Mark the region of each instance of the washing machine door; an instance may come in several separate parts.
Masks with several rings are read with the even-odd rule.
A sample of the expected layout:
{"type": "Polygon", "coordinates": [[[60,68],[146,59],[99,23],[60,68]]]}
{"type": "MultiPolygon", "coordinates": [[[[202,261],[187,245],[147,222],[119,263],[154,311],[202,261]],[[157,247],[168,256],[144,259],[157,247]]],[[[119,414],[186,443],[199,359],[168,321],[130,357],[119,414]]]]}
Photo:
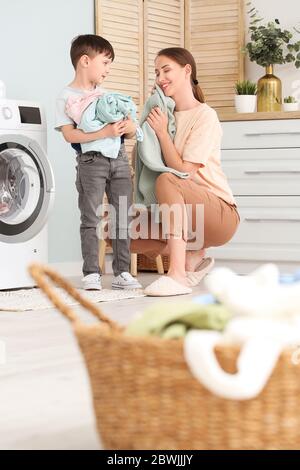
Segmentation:
{"type": "Polygon", "coordinates": [[[53,173],[45,153],[39,144],[34,140],[21,135],[9,135],[0,135],[0,241],[8,243],[17,243],[24,242],[32,238],[41,231],[47,220],[54,198],[54,180],[53,173]]]}

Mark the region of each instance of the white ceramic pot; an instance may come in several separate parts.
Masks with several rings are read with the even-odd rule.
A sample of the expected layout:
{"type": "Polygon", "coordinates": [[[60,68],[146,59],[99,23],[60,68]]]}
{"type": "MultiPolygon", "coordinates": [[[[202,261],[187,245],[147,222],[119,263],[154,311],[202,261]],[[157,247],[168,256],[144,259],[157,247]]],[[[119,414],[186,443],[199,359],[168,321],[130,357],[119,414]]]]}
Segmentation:
{"type": "Polygon", "coordinates": [[[257,99],[256,95],[235,95],[235,106],[237,113],[250,113],[255,112],[256,108],[256,103],[257,99]]]}
{"type": "Polygon", "coordinates": [[[283,110],[286,111],[297,111],[299,109],[299,105],[297,101],[296,103],[283,103],[283,110]]]}

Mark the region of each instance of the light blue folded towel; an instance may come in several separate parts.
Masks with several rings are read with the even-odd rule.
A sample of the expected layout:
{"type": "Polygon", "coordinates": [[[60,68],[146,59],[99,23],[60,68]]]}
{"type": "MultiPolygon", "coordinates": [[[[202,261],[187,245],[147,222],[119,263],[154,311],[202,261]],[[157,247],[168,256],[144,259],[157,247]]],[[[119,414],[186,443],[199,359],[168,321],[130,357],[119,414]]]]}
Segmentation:
{"type": "MultiPolygon", "coordinates": [[[[125,119],[130,115],[133,121],[137,122],[136,111],[136,107],[131,97],[118,93],[112,92],[104,94],[91,103],[83,113],[80,123],[78,127],[85,132],[94,132],[102,129],[105,125],[125,119]]],[[[95,151],[101,152],[105,156],[109,158],[117,158],[120,149],[121,141],[121,137],[110,137],[101,139],[81,144],[82,152],[95,151]]],[[[137,140],[143,140],[143,135],[142,131],[138,125],[136,136],[137,140]]]]}

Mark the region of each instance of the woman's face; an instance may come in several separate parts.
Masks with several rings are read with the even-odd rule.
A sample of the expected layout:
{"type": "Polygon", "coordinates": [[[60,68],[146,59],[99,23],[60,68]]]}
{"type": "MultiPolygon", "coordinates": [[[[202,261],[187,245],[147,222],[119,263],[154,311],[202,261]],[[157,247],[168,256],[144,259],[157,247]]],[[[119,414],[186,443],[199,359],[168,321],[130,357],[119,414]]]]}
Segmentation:
{"type": "Polygon", "coordinates": [[[155,60],[155,66],[156,82],[161,88],[166,96],[172,96],[176,95],[177,91],[182,89],[187,86],[190,82],[190,65],[188,64],[183,67],[173,60],[165,56],[158,56],[155,60]]]}

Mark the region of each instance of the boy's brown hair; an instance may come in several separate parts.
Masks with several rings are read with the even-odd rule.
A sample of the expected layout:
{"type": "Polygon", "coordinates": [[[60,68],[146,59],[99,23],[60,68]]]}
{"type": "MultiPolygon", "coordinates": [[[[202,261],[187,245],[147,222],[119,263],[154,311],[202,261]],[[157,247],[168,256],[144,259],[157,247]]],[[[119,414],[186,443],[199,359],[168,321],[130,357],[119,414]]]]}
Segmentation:
{"type": "Polygon", "coordinates": [[[76,71],[77,64],[79,60],[83,55],[87,55],[92,58],[97,54],[104,53],[113,61],[115,56],[113,48],[109,41],[100,36],[91,34],[85,35],[80,35],[76,37],[72,40],[70,52],[71,61],[76,71]]]}

